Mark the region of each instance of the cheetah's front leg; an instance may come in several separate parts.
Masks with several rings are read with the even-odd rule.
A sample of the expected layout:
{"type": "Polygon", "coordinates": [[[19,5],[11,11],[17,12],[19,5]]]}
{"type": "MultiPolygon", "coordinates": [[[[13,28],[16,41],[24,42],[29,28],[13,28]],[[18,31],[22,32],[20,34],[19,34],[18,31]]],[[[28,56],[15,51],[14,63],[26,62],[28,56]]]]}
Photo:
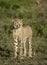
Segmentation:
{"type": "Polygon", "coordinates": [[[17,38],[15,39],[14,40],[14,58],[18,57],[17,56],[18,48],[18,42],[17,38]]]}

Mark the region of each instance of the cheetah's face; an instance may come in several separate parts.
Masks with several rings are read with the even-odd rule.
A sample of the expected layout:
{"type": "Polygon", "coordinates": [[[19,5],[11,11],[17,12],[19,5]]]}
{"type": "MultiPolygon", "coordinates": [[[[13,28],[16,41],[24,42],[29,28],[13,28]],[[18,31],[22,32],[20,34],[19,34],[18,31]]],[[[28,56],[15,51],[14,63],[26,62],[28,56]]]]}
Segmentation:
{"type": "Polygon", "coordinates": [[[19,28],[22,26],[22,20],[20,19],[15,19],[14,22],[14,28],[18,29],[19,28]]]}

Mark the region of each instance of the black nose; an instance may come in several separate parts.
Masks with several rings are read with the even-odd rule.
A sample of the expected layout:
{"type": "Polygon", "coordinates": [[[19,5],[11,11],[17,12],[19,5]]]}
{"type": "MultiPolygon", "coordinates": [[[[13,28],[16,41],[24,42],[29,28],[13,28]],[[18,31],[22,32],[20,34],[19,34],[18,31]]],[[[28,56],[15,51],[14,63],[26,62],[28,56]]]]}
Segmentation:
{"type": "Polygon", "coordinates": [[[18,25],[15,27],[18,28],[18,25]]]}

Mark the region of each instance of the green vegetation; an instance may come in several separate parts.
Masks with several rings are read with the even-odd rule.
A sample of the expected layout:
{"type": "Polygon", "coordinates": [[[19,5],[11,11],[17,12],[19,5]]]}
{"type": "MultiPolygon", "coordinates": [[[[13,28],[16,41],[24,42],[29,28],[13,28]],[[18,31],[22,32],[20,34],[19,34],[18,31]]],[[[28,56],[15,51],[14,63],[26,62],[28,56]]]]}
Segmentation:
{"type": "Polygon", "coordinates": [[[17,65],[47,65],[47,0],[40,0],[40,4],[37,3],[37,0],[0,0],[0,65],[14,65],[12,64],[17,65]],[[14,48],[13,47],[13,39],[12,34],[13,26],[12,19],[15,19],[13,18],[18,18],[23,19],[23,24],[26,25],[27,25],[27,24],[31,26],[33,33],[33,37],[32,42],[33,44],[32,45],[33,51],[33,55],[35,51],[35,57],[34,54],[32,59],[28,58],[28,57],[23,60],[19,60],[18,58],[18,60],[14,60],[13,57],[14,48]]]}

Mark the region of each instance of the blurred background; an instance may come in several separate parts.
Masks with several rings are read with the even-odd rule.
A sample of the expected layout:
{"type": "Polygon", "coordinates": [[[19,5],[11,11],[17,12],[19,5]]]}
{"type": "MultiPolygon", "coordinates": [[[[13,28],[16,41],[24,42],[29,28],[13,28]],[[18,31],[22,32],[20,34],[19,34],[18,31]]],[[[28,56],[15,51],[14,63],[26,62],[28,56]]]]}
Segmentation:
{"type": "Polygon", "coordinates": [[[47,65],[47,0],[0,0],[0,65],[14,65],[12,64],[17,65],[47,65]],[[32,43],[33,55],[35,51],[35,56],[34,54],[32,59],[31,59],[27,57],[23,60],[14,60],[13,57],[14,48],[13,43],[13,35],[12,37],[13,30],[13,26],[12,19],[15,19],[13,18],[18,18],[23,19],[23,25],[30,25],[32,29],[33,33],[32,43]]]}

